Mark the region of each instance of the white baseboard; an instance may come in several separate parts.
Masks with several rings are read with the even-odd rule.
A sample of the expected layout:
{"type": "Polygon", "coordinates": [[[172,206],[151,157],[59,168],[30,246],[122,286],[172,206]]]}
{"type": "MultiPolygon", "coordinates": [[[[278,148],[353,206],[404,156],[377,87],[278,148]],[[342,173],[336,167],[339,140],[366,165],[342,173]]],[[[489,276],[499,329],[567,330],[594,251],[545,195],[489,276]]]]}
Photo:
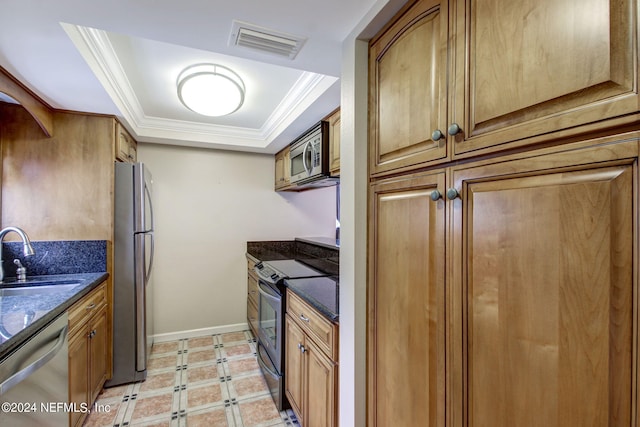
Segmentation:
{"type": "Polygon", "coordinates": [[[178,331],[169,333],[157,334],[153,336],[154,342],[164,342],[210,335],[233,332],[243,331],[249,329],[248,323],[240,323],[238,324],[226,325],[215,327],[204,328],[184,331],[178,331]]]}

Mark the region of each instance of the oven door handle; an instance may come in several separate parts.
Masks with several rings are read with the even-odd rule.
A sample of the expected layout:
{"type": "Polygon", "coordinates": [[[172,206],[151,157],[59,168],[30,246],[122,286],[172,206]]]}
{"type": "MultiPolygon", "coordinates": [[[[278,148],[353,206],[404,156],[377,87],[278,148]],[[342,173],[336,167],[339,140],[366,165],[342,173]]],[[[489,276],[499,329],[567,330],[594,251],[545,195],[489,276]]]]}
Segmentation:
{"type": "Polygon", "coordinates": [[[269,368],[262,359],[262,355],[260,351],[258,351],[258,356],[257,358],[258,362],[263,369],[275,379],[279,379],[279,375],[270,369],[269,368]]]}
{"type": "Polygon", "coordinates": [[[261,295],[262,295],[266,298],[274,302],[279,303],[281,299],[280,296],[275,296],[268,292],[264,290],[263,289],[260,283],[259,284],[258,289],[261,295]]]}

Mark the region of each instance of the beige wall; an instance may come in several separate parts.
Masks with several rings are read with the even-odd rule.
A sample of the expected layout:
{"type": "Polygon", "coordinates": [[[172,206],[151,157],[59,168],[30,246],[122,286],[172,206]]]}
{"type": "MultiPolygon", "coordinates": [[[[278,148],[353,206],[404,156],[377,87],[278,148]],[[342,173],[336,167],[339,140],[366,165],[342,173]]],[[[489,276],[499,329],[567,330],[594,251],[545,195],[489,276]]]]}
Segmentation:
{"type": "Polygon", "coordinates": [[[246,241],[283,240],[307,236],[331,236],[335,231],[335,188],[318,189],[301,193],[277,193],[273,190],[274,178],[274,156],[141,143],[138,148],[138,160],[148,165],[154,177],[154,212],[156,224],[156,248],[153,274],[155,334],[167,334],[246,323],[246,241]]]}

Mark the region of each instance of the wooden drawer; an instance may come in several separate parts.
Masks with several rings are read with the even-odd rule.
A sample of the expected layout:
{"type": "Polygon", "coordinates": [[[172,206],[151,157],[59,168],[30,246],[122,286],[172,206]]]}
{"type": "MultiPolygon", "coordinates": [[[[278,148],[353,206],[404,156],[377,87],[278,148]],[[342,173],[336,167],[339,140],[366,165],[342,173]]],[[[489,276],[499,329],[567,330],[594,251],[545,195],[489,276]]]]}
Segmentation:
{"type": "Polygon", "coordinates": [[[287,291],[287,312],[305,332],[333,361],[337,361],[338,357],[338,338],[337,325],[332,323],[299,297],[290,291],[287,291]]]}
{"type": "Polygon", "coordinates": [[[68,312],[70,334],[71,334],[89,320],[93,314],[98,312],[102,307],[106,306],[107,301],[106,282],[104,282],[97,287],[71,307],[68,312]]]}

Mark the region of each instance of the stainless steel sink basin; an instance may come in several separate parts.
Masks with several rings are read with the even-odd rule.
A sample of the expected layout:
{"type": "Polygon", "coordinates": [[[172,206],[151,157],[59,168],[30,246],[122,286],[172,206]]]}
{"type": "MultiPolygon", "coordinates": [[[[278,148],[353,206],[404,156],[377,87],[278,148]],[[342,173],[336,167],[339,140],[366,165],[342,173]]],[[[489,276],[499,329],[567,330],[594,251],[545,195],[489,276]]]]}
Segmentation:
{"type": "Polygon", "coordinates": [[[71,290],[81,283],[77,281],[61,281],[59,282],[43,282],[35,284],[31,283],[25,285],[5,287],[0,288],[0,297],[39,295],[63,292],[71,290]]]}

